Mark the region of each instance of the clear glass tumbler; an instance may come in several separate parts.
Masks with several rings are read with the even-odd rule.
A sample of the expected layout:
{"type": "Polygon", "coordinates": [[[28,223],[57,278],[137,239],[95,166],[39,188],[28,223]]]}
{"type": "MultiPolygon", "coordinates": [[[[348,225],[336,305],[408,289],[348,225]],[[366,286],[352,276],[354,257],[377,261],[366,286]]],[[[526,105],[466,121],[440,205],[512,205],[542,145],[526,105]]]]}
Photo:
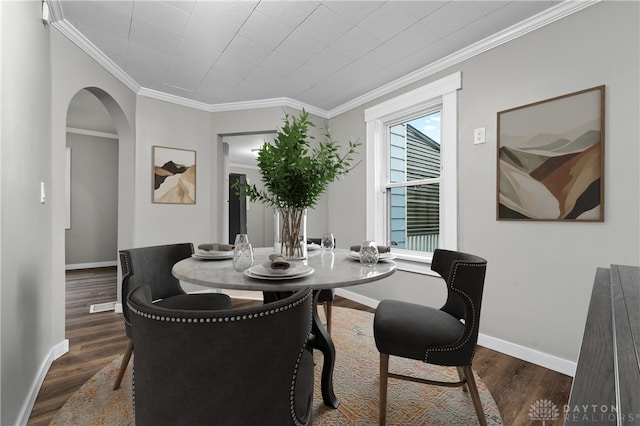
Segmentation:
{"type": "Polygon", "coordinates": [[[237,234],[236,237],[234,247],[234,252],[232,262],[234,270],[241,272],[250,267],[254,265],[254,255],[252,246],[246,234],[237,234]]]}
{"type": "Polygon", "coordinates": [[[377,245],[374,241],[366,241],[362,243],[360,250],[360,262],[365,266],[373,266],[378,263],[379,255],[377,245]]]}
{"type": "Polygon", "coordinates": [[[327,249],[331,250],[336,247],[334,247],[334,237],[332,233],[325,233],[324,235],[323,233],[321,240],[321,244],[320,244],[322,249],[327,249]]]}

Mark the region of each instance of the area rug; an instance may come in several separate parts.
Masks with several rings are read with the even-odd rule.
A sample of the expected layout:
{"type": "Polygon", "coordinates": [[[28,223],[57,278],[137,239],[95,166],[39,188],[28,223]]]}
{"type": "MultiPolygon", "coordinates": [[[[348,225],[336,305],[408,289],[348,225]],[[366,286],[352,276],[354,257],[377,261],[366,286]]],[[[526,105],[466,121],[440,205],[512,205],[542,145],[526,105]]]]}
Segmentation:
{"type": "MultiPolygon", "coordinates": [[[[320,389],[320,375],[323,355],[315,350],[316,369],[313,424],[325,426],[361,426],[378,424],[379,355],[373,339],[373,314],[351,309],[335,307],[333,311],[332,337],[336,348],[336,362],[334,372],[334,390],[340,401],[339,409],[330,409],[323,404],[320,389]]],[[[388,390],[387,423],[391,425],[474,425],[478,423],[473,404],[468,394],[461,389],[430,386],[389,378],[388,390]]],[[[121,361],[120,357],[106,366],[90,379],[69,399],[52,420],[51,425],[133,425],[133,415],[131,395],[132,363],[125,375],[120,389],[116,391],[111,389],[121,361]]],[[[457,372],[454,368],[436,367],[419,362],[390,357],[390,372],[416,375],[437,380],[458,381],[457,372]]],[[[483,382],[475,375],[476,380],[488,425],[502,425],[497,406],[483,382]]]]}

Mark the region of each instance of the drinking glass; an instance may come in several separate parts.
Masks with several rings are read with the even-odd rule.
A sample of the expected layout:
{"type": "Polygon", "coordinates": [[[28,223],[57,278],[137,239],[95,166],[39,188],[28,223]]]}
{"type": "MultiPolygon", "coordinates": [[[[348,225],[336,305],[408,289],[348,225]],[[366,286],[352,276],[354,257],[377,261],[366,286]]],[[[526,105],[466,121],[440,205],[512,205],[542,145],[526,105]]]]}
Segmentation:
{"type": "Polygon", "coordinates": [[[366,241],[362,243],[360,251],[360,262],[365,266],[373,266],[378,263],[379,255],[377,245],[374,241],[366,241]]]}
{"type": "Polygon", "coordinates": [[[247,234],[237,234],[236,237],[234,247],[234,252],[232,262],[234,270],[241,272],[250,267],[254,265],[254,255],[251,243],[249,241],[247,234]]]}
{"type": "Polygon", "coordinates": [[[334,237],[332,233],[326,233],[322,235],[321,242],[321,248],[323,249],[327,249],[332,250],[334,247],[334,237]]]}

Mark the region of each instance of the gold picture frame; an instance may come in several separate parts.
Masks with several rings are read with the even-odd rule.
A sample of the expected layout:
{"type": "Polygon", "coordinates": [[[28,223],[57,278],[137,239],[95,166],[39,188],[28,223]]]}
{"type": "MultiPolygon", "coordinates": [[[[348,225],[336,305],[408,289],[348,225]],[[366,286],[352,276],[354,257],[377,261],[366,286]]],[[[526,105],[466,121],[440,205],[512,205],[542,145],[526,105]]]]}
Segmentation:
{"type": "Polygon", "coordinates": [[[196,151],[178,148],[174,148],[159,146],[153,146],[152,159],[152,202],[162,204],[196,204],[196,151]]]}
{"type": "Polygon", "coordinates": [[[506,110],[497,113],[497,183],[496,212],[497,220],[604,222],[604,158],[605,124],[605,86],[602,85],[506,110]]]}

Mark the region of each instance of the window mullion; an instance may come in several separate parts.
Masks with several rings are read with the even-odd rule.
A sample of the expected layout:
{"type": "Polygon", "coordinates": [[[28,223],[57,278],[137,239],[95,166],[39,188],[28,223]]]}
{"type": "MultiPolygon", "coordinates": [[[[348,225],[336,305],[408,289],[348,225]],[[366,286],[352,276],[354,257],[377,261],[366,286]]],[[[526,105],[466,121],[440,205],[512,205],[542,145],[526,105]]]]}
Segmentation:
{"type": "Polygon", "coordinates": [[[397,182],[392,183],[387,181],[385,188],[387,189],[399,187],[406,187],[423,185],[430,184],[441,183],[441,176],[436,178],[432,178],[416,180],[409,181],[397,182]]]}

